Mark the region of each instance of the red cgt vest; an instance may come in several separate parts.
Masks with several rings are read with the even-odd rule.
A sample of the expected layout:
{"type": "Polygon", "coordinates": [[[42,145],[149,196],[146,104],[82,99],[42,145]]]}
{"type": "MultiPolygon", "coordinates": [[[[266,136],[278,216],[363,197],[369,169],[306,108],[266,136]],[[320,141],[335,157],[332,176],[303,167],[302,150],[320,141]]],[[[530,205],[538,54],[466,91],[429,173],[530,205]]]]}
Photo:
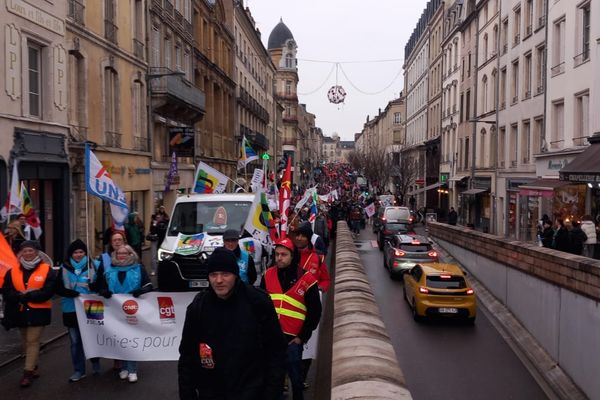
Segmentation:
{"type": "Polygon", "coordinates": [[[272,299],[283,333],[296,336],[300,333],[306,317],[306,307],[304,301],[304,297],[307,290],[312,286],[317,283],[317,279],[310,273],[305,273],[288,291],[284,293],[278,278],[277,271],[277,267],[270,267],[265,274],[265,281],[266,289],[272,299]]]}
{"type": "MultiPolygon", "coordinates": [[[[20,292],[24,292],[28,289],[42,289],[51,267],[48,264],[41,262],[34,270],[30,276],[28,282],[27,287],[25,287],[24,280],[23,271],[21,267],[11,268],[10,272],[13,285],[16,290],[20,292]]],[[[52,300],[47,300],[47,301],[39,303],[28,302],[28,306],[31,308],[52,308],[52,300]]]]}

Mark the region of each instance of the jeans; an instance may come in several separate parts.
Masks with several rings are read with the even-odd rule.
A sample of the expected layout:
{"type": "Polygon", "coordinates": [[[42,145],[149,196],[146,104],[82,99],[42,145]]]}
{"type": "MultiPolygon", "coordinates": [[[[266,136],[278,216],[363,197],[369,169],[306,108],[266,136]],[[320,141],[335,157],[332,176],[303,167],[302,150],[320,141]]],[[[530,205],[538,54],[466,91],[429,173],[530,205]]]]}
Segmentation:
{"type": "Polygon", "coordinates": [[[303,369],[302,360],[303,344],[295,344],[293,343],[288,345],[287,352],[287,370],[291,383],[293,396],[293,400],[303,400],[303,369]]]}
{"type": "Polygon", "coordinates": [[[42,333],[44,329],[44,326],[31,326],[27,327],[20,328],[22,339],[23,347],[25,355],[25,363],[24,370],[29,371],[33,371],[36,367],[38,363],[40,346],[40,340],[42,333]]]}
{"type": "Polygon", "coordinates": [[[122,363],[122,370],[125,370],[129,372],[130,373],[137,373],[137,366],[138,362],[137,361],[133,361],[123,360],[122,363]]]}
{"type": "MultiPolygon", "coordinates": [[[[75,371],[81,373],[82,375],[86,373],[86,366],[85,362],[86,360],[84,352],[82,340],[80,331],[78,327],[73,328],[68,328],[69,335],[71,344],[70,348],[71,352],[72,363],[75,371]]],[[[91,358],[94,373],[99,372],[100,368],[99,358],[91,358]]]]}
{"type": "Polygon", "coordinates": [[[157,252],[158,248],[158,242],[156,239],[155,241],[151,241],[151,263],[152,273],[157,274],[158,258],[157,252]]]}

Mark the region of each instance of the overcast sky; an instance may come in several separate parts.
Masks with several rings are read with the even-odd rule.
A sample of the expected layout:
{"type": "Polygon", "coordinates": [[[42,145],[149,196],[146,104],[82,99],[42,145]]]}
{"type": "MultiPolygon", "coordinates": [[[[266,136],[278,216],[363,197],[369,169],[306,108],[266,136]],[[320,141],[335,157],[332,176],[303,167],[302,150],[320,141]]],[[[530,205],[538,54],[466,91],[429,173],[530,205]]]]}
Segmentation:
{"type": "Polygon", "coordinates": [[[308,111],[316,115],[316,124],[323,129],[323,134],[330,137],[335,131],[345,140],[354,140],[353,134],[361,131],[367,115],[373,116],[391,100],[398,97],[399,92],[403,89],[403,77],[402,68],[404,56],[404,47],[426,5],[426,0],[245,0],[245,4],[249,6],[266,48],[269,35],[281,17],[291,31],[298,45],[299,101],[306,104],[308,111]],[[347,94],[344,104],[336,105],[327,100],[327,90],[336,84],[335,67],[330,77],[326,79],[335,64],[309,62],[308,60],[339,62],[347,77],[339,69],[337,81],[345,90],[347,94]],[[361,62],[377,60],[399,60],[392,62],[361,62]],[[379,93],[375,95],[368,95],[363,93],[379,93]],[[362,63],[343,63],[358,61],[362,63]]]}

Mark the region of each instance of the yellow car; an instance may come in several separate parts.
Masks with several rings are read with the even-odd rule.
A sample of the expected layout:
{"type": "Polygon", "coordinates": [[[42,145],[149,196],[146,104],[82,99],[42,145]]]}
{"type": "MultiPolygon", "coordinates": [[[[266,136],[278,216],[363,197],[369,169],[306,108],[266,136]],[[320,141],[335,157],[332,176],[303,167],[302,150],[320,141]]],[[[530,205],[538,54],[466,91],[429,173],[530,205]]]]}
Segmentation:
{"type": "Polygon", "coordinates": [[[427,264],[417,264],[404,274],[404,296],[412,311],[414,319],[418,321],[425,317],[439,316],[444,317],[457,317],[464,318],[472,324],[476,318],[476,299],[474,291],[471,287],[462,270],[456,264],[434,263],[427,264]]]}

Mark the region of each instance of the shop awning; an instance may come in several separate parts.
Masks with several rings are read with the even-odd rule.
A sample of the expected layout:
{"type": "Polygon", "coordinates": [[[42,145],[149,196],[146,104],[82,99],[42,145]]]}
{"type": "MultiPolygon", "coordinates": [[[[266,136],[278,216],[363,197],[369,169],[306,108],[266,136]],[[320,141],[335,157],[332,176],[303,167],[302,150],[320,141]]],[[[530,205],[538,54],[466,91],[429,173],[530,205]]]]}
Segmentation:
{"type": "Polygon", "coordinates": [[[439,182],[436,182],[436,183],[413,191],[408,193],[408,195],[413,195],[418,194],[422,192],[426,191],[440,187],[443,183],[439,182]]]}
{"type": "Polygon", "coordinates": [[[488,191],[488,189],[482,189],[474,188],[465,191],[459,194],[468,195],[475,195],[483,193],[488,191]]]}
{"type": "Polygon", "coordinates": [[[468,178],[468,175],[455,175],[450,178],[449,177],[449,181],[453,181],[455,182],[464,180],[464,179],[468,178]]]}
{"type": "Polygon", "coordinates": [[[554,193],[554,189],[568,184],[568,182],[557,180],[559,179],[539,179],[519,186],[519,194],[522,196],[532,196],[553,197],[554,193]]]}
{"type": "Polygon", "coordinates": [[[560,176],[560,180],[576,183],[592,183],[596,182],[600,183],[600,133],[595,133],[592,137],[588,138],[590,145],[588,148],[578,155],[567,165],[559,171],[560,176]]]}

